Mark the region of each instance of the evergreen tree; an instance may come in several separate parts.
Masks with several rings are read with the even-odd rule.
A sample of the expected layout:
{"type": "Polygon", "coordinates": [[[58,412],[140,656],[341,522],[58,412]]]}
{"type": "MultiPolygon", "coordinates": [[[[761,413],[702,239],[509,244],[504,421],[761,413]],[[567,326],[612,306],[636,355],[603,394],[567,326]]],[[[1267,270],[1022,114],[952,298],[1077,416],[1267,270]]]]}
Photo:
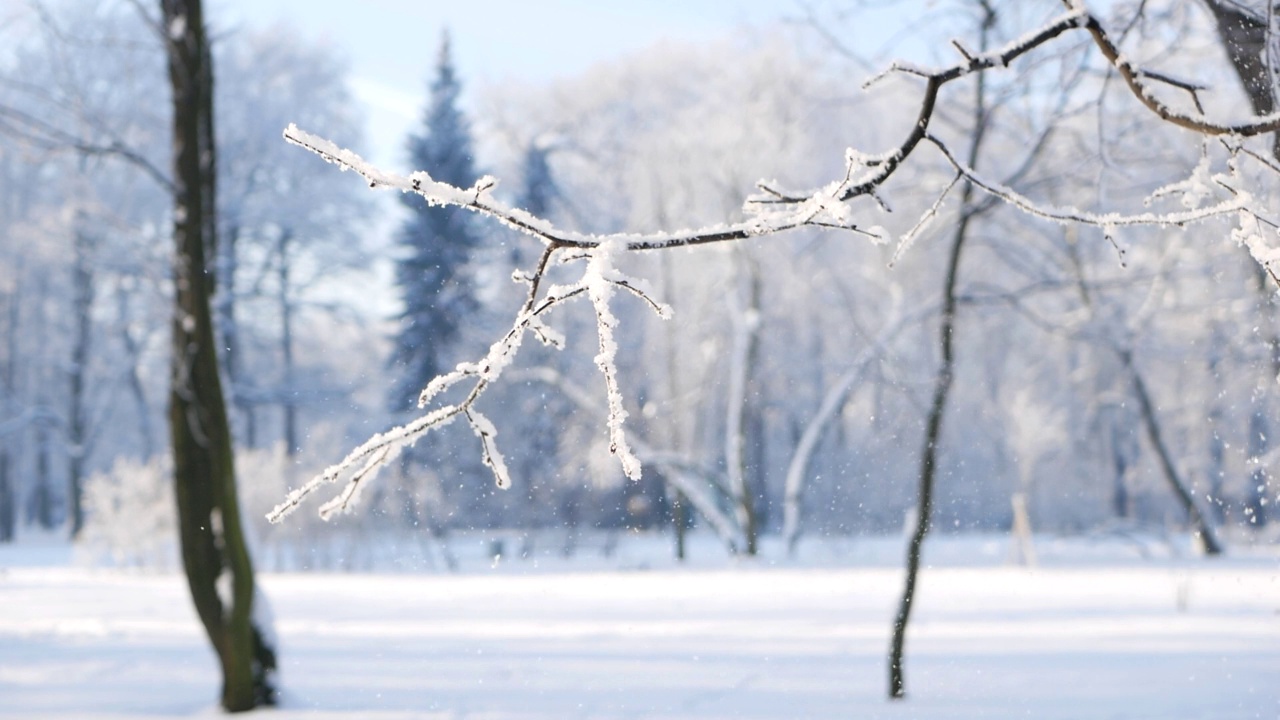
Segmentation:
{"type": "Polygon", "coordinates": [[[559,196],[559,191],[554,180],[549,162],[549,157],[554,148],[553,143],[546,135],[531,141],[526,149],[523,164],[523,186],[520,196],[521,207],[537,217],[547,217],[551,210],[552,202],[559,196]]]}
{"type": "MultiPolygon", "coordinates": [[[[390,402],[394,411],[414,408],[419,391],[446,366],[444,359],[445,351],[456,338],[464,318],[479,307],[467,269],[469,257],[481,240],[470,213],[455,207],[430,207],[423,198],[412,193],[401,196],[411,215],[399,233],[398,242],[405,248],[395,276],[404,304],[391,365],[399,375],[390,402]]],[[[461,88],[451,58],[448,33],[443,37],[422,134],[409,136],[408,148],[413,169],[425,171],[438,180],[466,188],[479,178],[474,166],[469,122],[456,105],[461,88]]]]}
{"type": "MultiPolygon", "coordinates": [[[[544,135],[530,141],[525,151],[522,166],[522,185],[518,199],[519,206],[535,216],[545,218],[551,217],[552,204],[559,196],[559,191],[552,174],[549,157],[554,148],[550,136],[544,135]]],[[[520,237],[511,243],[510,260],[515,267],[522,267],[525,261],[525,244],[520,237]]]]}

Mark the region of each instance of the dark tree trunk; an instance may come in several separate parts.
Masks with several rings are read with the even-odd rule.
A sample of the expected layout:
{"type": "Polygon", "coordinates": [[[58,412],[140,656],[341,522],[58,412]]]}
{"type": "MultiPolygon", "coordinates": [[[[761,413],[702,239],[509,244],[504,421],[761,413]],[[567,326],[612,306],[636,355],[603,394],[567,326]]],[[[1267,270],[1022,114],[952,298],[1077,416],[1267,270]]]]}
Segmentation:
{"type": "MultiPolygon", "coordinates": [[[[1114,478],[1112,498],[1113,512],[1116,518],[1126,519],[1130,517],[1131,501],[1127,483],[1127,473],[1128,461],[1123,452],[1118,447],[1114,447],[1119,441],[1113,438],[1113,456],[1114,478]]],[[[1118,428],[1112,428],[1113,435],[1124,431],[1118,428]]]]}
{"type": "Polygon", "coordinates": [[[15,539],[17,515],[17,494],[10,471],[10,457],[7,448],[0,451],[0,542],[10,542],[15,539]]]}
{"type": "MultiPolygon", "coordinates": [[[[1264,18],[1256,17],[1244,9],[1222,0],[1204,0],[1216,20],[1219,38],[1248,97],[1254,113],[1260,116],[1268,115],[1274,112],[1276,99],[1273,94],[1270,72],[1264,61],[1268,30],[1264,18]]],[[[1280,160],[1280,132],[1273,138],[1273,154],[1280,160]]]]}
{"type": "MultiPolygon", "coordinates": [[[[12,473],[10,449],[7,438],[0,437],[0,542],[9,542],[15,539],[17,527],[19,497],[15,479],[12,473]]],[[[6,306],[6,330],[3,371],[0,375],[0,411],[4,410],[13,400],[16,363],[19,288],[15,287],[12,292],[5,296],[6,306]]]]}
{"type": "MultiPolygon", "coordinates": [[[[1242,8],[1221,0],[1204,0],[1215,18],[1220,39],[1256,115],[1269,115],[1276,110],[1276,101],[1271,72],[1264,61],[1269,31],[1265,18],[1257,17],[1242,8]]],[[[1270,372],[1265,381],[1267,385],[1280,371],[1280,336],[1275,327],[1271,296],[1274,290],[1267,281],[1267,273],[1260,263],[1254,262],[1256,284],[1260,293],[1259,311],[1266,323],[1268,347],[1271,357],[1270,372]]],[[[1255,392],[1249,426],[1248,449],[1252,457],[1261,457],[1268,452],[1269,406],[1266,393],[1261,390],[1255,392]]],[[[1251,472],[1245,500],[1245,509],[1251,523],[1259,528],[1267,523],[1267,509],[1264,500],[1269,480],[1267,469],[1259,465],[1251,472]]],[[[1280,161],[1280,132],[1273,135],[1272,154],[1280,161]]]]}
{"type": "Polygon", "coordinates": [[[970,185],[966,185],[964,212],[953,239],[944,288],[944,300],[940,331],[941,363],[936,374],[932,401],[926,423],[925,438],[921,458],[915,525],[908,546],[904,587],[894,621],[889,660],[889,695],[893,700],[906,696],[903,666],[906,633],[915,596],[915,591],[924,540],[931,526],[935,472],[944,416],[954,376],[954,332],[956,321],[956,302],[955,287],[970,216],[967,212],[970,185]]]}
{"type": "MultiPolygon", "coordinates": [[[[1113,471],[1112,506],[1114,517],[1121,519],[1128,519],[1132,517],[1133,507],[1133,498],[1129,488],[1129,474],[1138,459],[1140,448],[1129,414],[1118,408],[1113,408],[1107,415],[1106,423],[1113,471]]],[[[1084,296],[1086,303],[1090,302],[1086,291],[1084,296]]]]}
{"type": "MultiPolygon", "coordinates": [[[[982,210],[973,203],[974,190],[971,183],[964,182],[959,220],[953,236],[943,288],[939,336],[940,362],[935,379],[933,396],[928,415],[921,457],[915,525],[908,546],[903,590],[893,622],[891,644],[888,661],[890,699],[905,698],[905,683],[903,665],[906,633],[915,597],[915,591],[924,541],[931,527],[934,485],[938,451],[942,436],[942,425],[954,376],[954,335],[957,311],[956,288],[960,263],[971,222],[982,210]]],[[[975,168],[988,123],[984,75],[980,74],[976,80],[973,135],[968,157],[968,167],[975,168]]],[[[984,3],[984,17],[981,30],[981,50],[986,51],[990,31],[995,23],[994,9],[984,3]]]]}
{"type": "MultiPolygon", "coordinates": [[[[46,530],[52,530],[56,524],[54,503],[55,499],[52,480],[50,425],[59,418],[52,410],[46,394],[51,379],[43,371],[33,377],[28,373],[27,383],[35,386],[34,412],[31,424],[33,436],[30,440],[34,457],[34,473],[26,499],[26,521],[28,525],[34,523],[46,530]]],[[[48,307],[48,277],[44,274],[38,274],[35,282],[33,306],[37,311],[33,330],[28,332],[33,336],[34,346],[37,350],[36,361],[38,366],[48,365],[48,355],[38,351],[48,347],[48,317],[44,308],[48,307]]]]}
{"type": "Polygon", "coordinates": [[[295,385],[295,373],[292,326],[293,322],[292,314],[294,309],[289,297],[290,279],[290,269],[289,250],[293,232],[286,230],[281,232],[278,243],[279,264],[278,269],[278,299],[281,316],[281,346],[283,377],[281,400],[283,415],[283,431],[286,455],[293,458],[298,451],[297,408],[297,393],[295,385]]]}
{"type": "Polygon", "coordinates": [[[686,560],[687,552],[687,532],[689,520],[685,497],[680,491],[676,490],[672,492],[671,509],[675,543],[674,550],[676,559],[682,562],[686,560]]]}
{"type": "Polygon", "coordinates": [[[256,624],[253,612],[255,586],[251,562],[243,536],[234,475],[233,453],[212,325],[210,299],[214,283],[207,262],[215,249],[215,151],[213,127],[213,74],[200,0],[161,0],[170,80],[173,92],[175,294],[169,422],[173,452],[179,528],[184,567],[196,609],[222,666],[223,682],[221,705],[228,711],[245,711],[274,701],[275,652],[268,635],[256,624]],[[225,574],[230,579],[220,596],[217,582],[225,574]]]}
{"type": "MultiPolygon", "coordinates": [[[[1268,471],[1261,463],[1257,463],[1250,475],[1248,488],[1245,495],[1244,506],[1246,518],[1252,527],[1261,528],[1266,526],[1268,519],[1268,509],[1266,499],[1270,479],[1268,471]]],[[[1248,450],[1251,457],[1258,458],[1264,456],[1268,449],[1268,429],[1267,416],[1260,407],[1256,407],[1250,417],[1248,450]]],[[[1262,406],[1265,404],[1259,399],[1255,399],[1255,406],[1262,406]]]]}
{"type": "Polygon", "coordinates": [[[50,435],[47,418],[39,418],[35,424],[35,485],[31,497],[28,518],[38,524],[45,530],[52,530],[56,523],[54,512],[55,499],[52,485],[50,451],[50,435]]]}
{"type": "Polygon", "coordinates": [[[67,423],[68,457],[68,488],[70,533],[72,538],[77,538],[84,524],[83,499],[83,479],[88,444],[85,406],[86,376],[90,354],[91,324],[91,307],[93,300],[92,239],[83,228],[76,228],[74,244],[73,284],[74,288],[73,309],[75,328],[69,377],[69,399],[67,423]]]}
{"type": "Polygon", "coordinates": [[[1141,416],[1151,444],[1156,453],[1164,475],[1202,540],[1207,555],[1219,555],[1223,547],[1206,515],[1201,509],[1190,489],[1177,471],[1164,439],[1147,387],[1132,358],[1132,354],[1127,350],[1121,352],[1121,359],[1129,373],[1141,416]]]}
{"type": "Polygon", "coordinates": [[[754,260],[743,254],[743,264],[747,278],[745,290],[747,304],[737,321],[739,326],[735,330],[733,356],[730,360],[728,410],[726,421],[725,460],[737,518],[743,534],[746,555],[755,556],[758,552],[760,529],[760,510],[755,483],[751,479],[756,466],[751,460],[752,421],[758,410],[757,392],[752,376],[758,361],[759,347],[759,326],[761,285],[758,267],[754,260]]]}

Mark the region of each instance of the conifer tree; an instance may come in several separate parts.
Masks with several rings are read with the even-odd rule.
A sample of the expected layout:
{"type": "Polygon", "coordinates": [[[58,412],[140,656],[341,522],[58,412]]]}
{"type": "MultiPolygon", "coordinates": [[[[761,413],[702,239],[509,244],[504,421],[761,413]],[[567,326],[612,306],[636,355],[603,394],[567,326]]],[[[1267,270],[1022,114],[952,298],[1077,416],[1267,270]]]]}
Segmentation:
{"type": "MultiPolygon", "coordinates": [[[[481,239],[470,213],[457,207],[431,207],[416,193],[401,196],[411,215],[399,232],[398,242],[404,247],[395,275],[404,306],[391,364],[399,378],[392,390],[391,404],[394,411],[413,408],[421,388],[448,366],[445,356],[448,346],[456,339],[463,320],[478,307],[468,269],[468,260],[481,239]]],[[[451,57],[448,32],[443,38],[421,133],[409,137],[408,148],[413,169],[426,171],[437,180],[464,187],[473,185],[478,176],[474,164],[469,122],[456,105],[461,88],[451,57]]]]}
{"type": "Polygon", "coordinates": [[[554,148],[552,142],[544,136],[531,141],[527,147],[523,161],[523,186],[520,196],[520,206],[531,214],[540,217],[548,217],[552,204],[559,192],[553,177],[549,162],[549,157],[554,148]]]}

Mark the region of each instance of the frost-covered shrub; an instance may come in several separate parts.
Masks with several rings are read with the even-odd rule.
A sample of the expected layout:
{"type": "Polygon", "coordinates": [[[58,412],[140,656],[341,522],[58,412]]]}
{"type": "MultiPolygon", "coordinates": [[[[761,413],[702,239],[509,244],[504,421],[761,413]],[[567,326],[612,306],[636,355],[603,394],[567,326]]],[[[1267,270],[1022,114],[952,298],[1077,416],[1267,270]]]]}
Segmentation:
{"type": "Polygon", "coordinates": [[[169,568],[177,565],[176,517],[172,478],[172,461],[166,453],[144,462],[133,458],[119,458],[108,471],[94,475],[86,481],[84,497],[86,520],[80,539],[80,549],[87,561],[125,566],[169,568]]]}
{"type": "Polygon", "coordinates": [[[308,518],[302,522],[289,525],[273,525],[265,520],[265,515],[278,502],[281,497],[310,476],[306,472],[316,468],[300,468],[293,457],[287,455],[283,441],[264,448],[237,451],[237,476],[239,481],[240,501],[250,541],[261,550],[259,554],[262,561],[270,562],[272,558],[266,555],[280,556],[281,545],[295,547],[305,544],[309,538],[319,538],[318,526],[324,524],[319,518],[308,518]]]}
{"type": "MultiPolygon", "coordinates": [[[[289,524],[270,524],[265,515],[277,501],[320,470],[316,465],[300,465],[301,456],[288,456],[283,441],[264,448],[236,448],[236,472],[244,531],[253,547],[253,562],[263,570],[318,570],[370,568],[376,564],[380,545],[371,539],[399,532],[399,525],[388,532],[384,521],[379,521],[397,502],[378,493],[361,510],[328,523],[313,515],[300,516],[289,524]]],[[[120,459],[105,473],[94,475],[83,485],[86,519],[77,550],[82,561],[98,565],[169,570],[180,568],[172,460],[163,454],[145,462],[134,459],[120,459]]],[[[337,443],[340,439],[328,437],[338,431],[324,426],[312,428],[312,441],[337,443]]]]}
{"type": "MultiPolygon", "coordinates": [[[[110,470],[90,477],[85,486],[86,524],[80,538],[80,555],[86,562],[124,567],[177,568],[179,561],[172,461],[167,453],[145,462],[130,458],[118,460],[110,470]]],[[[345,553],[337,560],[330,560],[336,539],[323,536],[318,526],[326,524],[317,518],[301,519],[288,525],[270,525],[263,516],[286,493],[317,468],[298,468],[295,459],[287,456],[282,442],[265,449],[239,449],[236,454],[237,475],[243,519],[250,541],[257,546],[260,567],[300,569],[344,564],[345,553]],[[315,563],[308,558],[317,554],[321,559],[315,563]],[[326,546],[318,552],[313,545],[326,546]]],[[[330,526],[328,533],[342,536],[341,529],[330,526]]]]}
{"type": "MultiPolygon", "coordinates": [[[[403,527],[380,521],[387,511],[386,499],[381,492],[372,492],[369,501],[352,512],[326,521],[313,514],[297,518],[297,522],[272,524],[266,518],[267,513],[286,495],[324,468],[315,464],[323,460],[313,453],[289,456],[282,441],[265,448],[238,450],[236,456],[239,497],[247,536],[254,551],[254,561],[260,569],[276,571],[371,569],[380,565],[381,557],[405,552],[388,546],[404,543],[403,527]]],[[[335,427],[320,425],[311,429],[311,440],[320,447],[344,442],[335,427]]]]}

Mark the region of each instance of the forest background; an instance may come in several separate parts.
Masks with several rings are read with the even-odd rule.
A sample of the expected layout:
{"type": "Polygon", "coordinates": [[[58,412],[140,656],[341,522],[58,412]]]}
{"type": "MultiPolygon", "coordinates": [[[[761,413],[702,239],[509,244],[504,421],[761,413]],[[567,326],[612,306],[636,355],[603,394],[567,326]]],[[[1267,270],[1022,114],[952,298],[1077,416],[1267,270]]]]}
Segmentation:
{"type": "MultiPolygon", "coordinates": [[[[776,239],[635,258],[637,269],[677,311],[670,322],[623,303],[618,362],[629,393],[632,433],[653,452],[680,459],[628,483],[610,459],[601,420],[580,396],[597,381],[590,348],[531,353],[485,411],[501,430],[516,486],[496,493],[466,442],[444,436],[425,441],[394,481],[379,484],[354,515],[328,526],[305,520],[256,530],[280,558],[353,535],[472,528],[671,528],[677,464],[705,501],[681,523],[707,525],[707,512],[733,526],[732,436],[743,438],[742,470],[761,533],[782,532],[787,504],[796,512],[787,536],[896,532],[915,500],[916,455],[938,352],[939,287],[946,258],[938,243],[958,209],[944,200],[931,227],[909,250],[901,247],[910,212],[875,218],[895,240],[882,245],[814,228],[776,239]],[[734,364],[747,363],[740,429],[729,429],[734,364]],[[794,468],[806,430],[828,413],[800,478],[794,468]],[[749,358],[732,350],[749,334],[749,358]]],[[[942,530],[1009,528],[1017,494],[1036,530],[1071,533],[1123,527],[1176,527],[1187,521],[1147,440],[1130,370],[1144,379],[1179,474],[1221,526],[1255,537],[1276,494],[1266,471],[1275,394],[1271,292],[1253,260],[1230,237],[1229,218],[1182,229],[1133,229],[1108,242],[1101,231],[1045,223],[1008,207],[983,214],[962,272],[952,417],[942,445],[936,523],[942,530]]],[[[67,2],[10,11],[6,44],[2,352],[4,420],[0,443],[0,538],[35,529],[70,533],[82,493],[87,539],[123,560],[142,562],[152,533],[120,534],[164,523],[162,417],[168,292],[162,68],[138,14],[128,3],[67,2]]],[[[399,209],[279,139],[290,121],[378,158],[404,140],[370,140],[339,50],[281,26],[217,25],[219,141],[223,359],[249,519],[256,523],[285,493],[360,439],[397,421],[387,394],[400,379],[389,365],[402,295],[393,281],[399,209]]],[[[855,23],[852,6],[798,6],[778,22],[745,27],[696,46],[672,41],[552,82],[468,86],[466,66],[457,66],[478,168],[503,179],[500,195],[542,203],[549,218],[587,233],[692,226],[730,218],[761,177],[805,187],[838,175],[845,147],[882,148],[913,114],[911,78],[891,79],[863,93],[860,85],[890,52],[949,62],[946,39],[971,30],[976,16],[962,3],[931,8],[927,24],[866,55],[840,43],[839,22],[855,23]]],[[[983,161],[990,177],[1017,177],[1019,190],[1064,206],[1132,205],[1174,179],[1194,174],[1204,149],[1172,128],[1153,128],[1108,77],[1085,69],[1078,44],[998,77],[983,161]]],[[[1248,108],[1209,16],[1194,2],[1114,8],[1151,64],[1214,87],[1210,105],[1226,112],[1248,108]]],[[[442,361],[446,367],[482,349],[521,295],[507,277],[537,253],[533,243],[487,224],[475,252],[458,271],[478,300],[442,361]]],[[[891,206],[928,206],[951,179],[951,167],[936,157],[885,196],[891,206]]],[[[1056,12],[1051,3],[1007,9],[996,28],[1011,36],[1056,12]]],[[[562,320],[570,338],[591,336],[586,308],[569,308],[562,320]]],[[[955,138],[969,134],[961,99],[942,115],[955,138]]],[[[431,34],[418,73],[431,82],[440,36],[431,34]]],[[[916,19],[880,10],[880,21],[916,19]]],[[[731,545],[737,526],[718,530],[731,545]]]]}

